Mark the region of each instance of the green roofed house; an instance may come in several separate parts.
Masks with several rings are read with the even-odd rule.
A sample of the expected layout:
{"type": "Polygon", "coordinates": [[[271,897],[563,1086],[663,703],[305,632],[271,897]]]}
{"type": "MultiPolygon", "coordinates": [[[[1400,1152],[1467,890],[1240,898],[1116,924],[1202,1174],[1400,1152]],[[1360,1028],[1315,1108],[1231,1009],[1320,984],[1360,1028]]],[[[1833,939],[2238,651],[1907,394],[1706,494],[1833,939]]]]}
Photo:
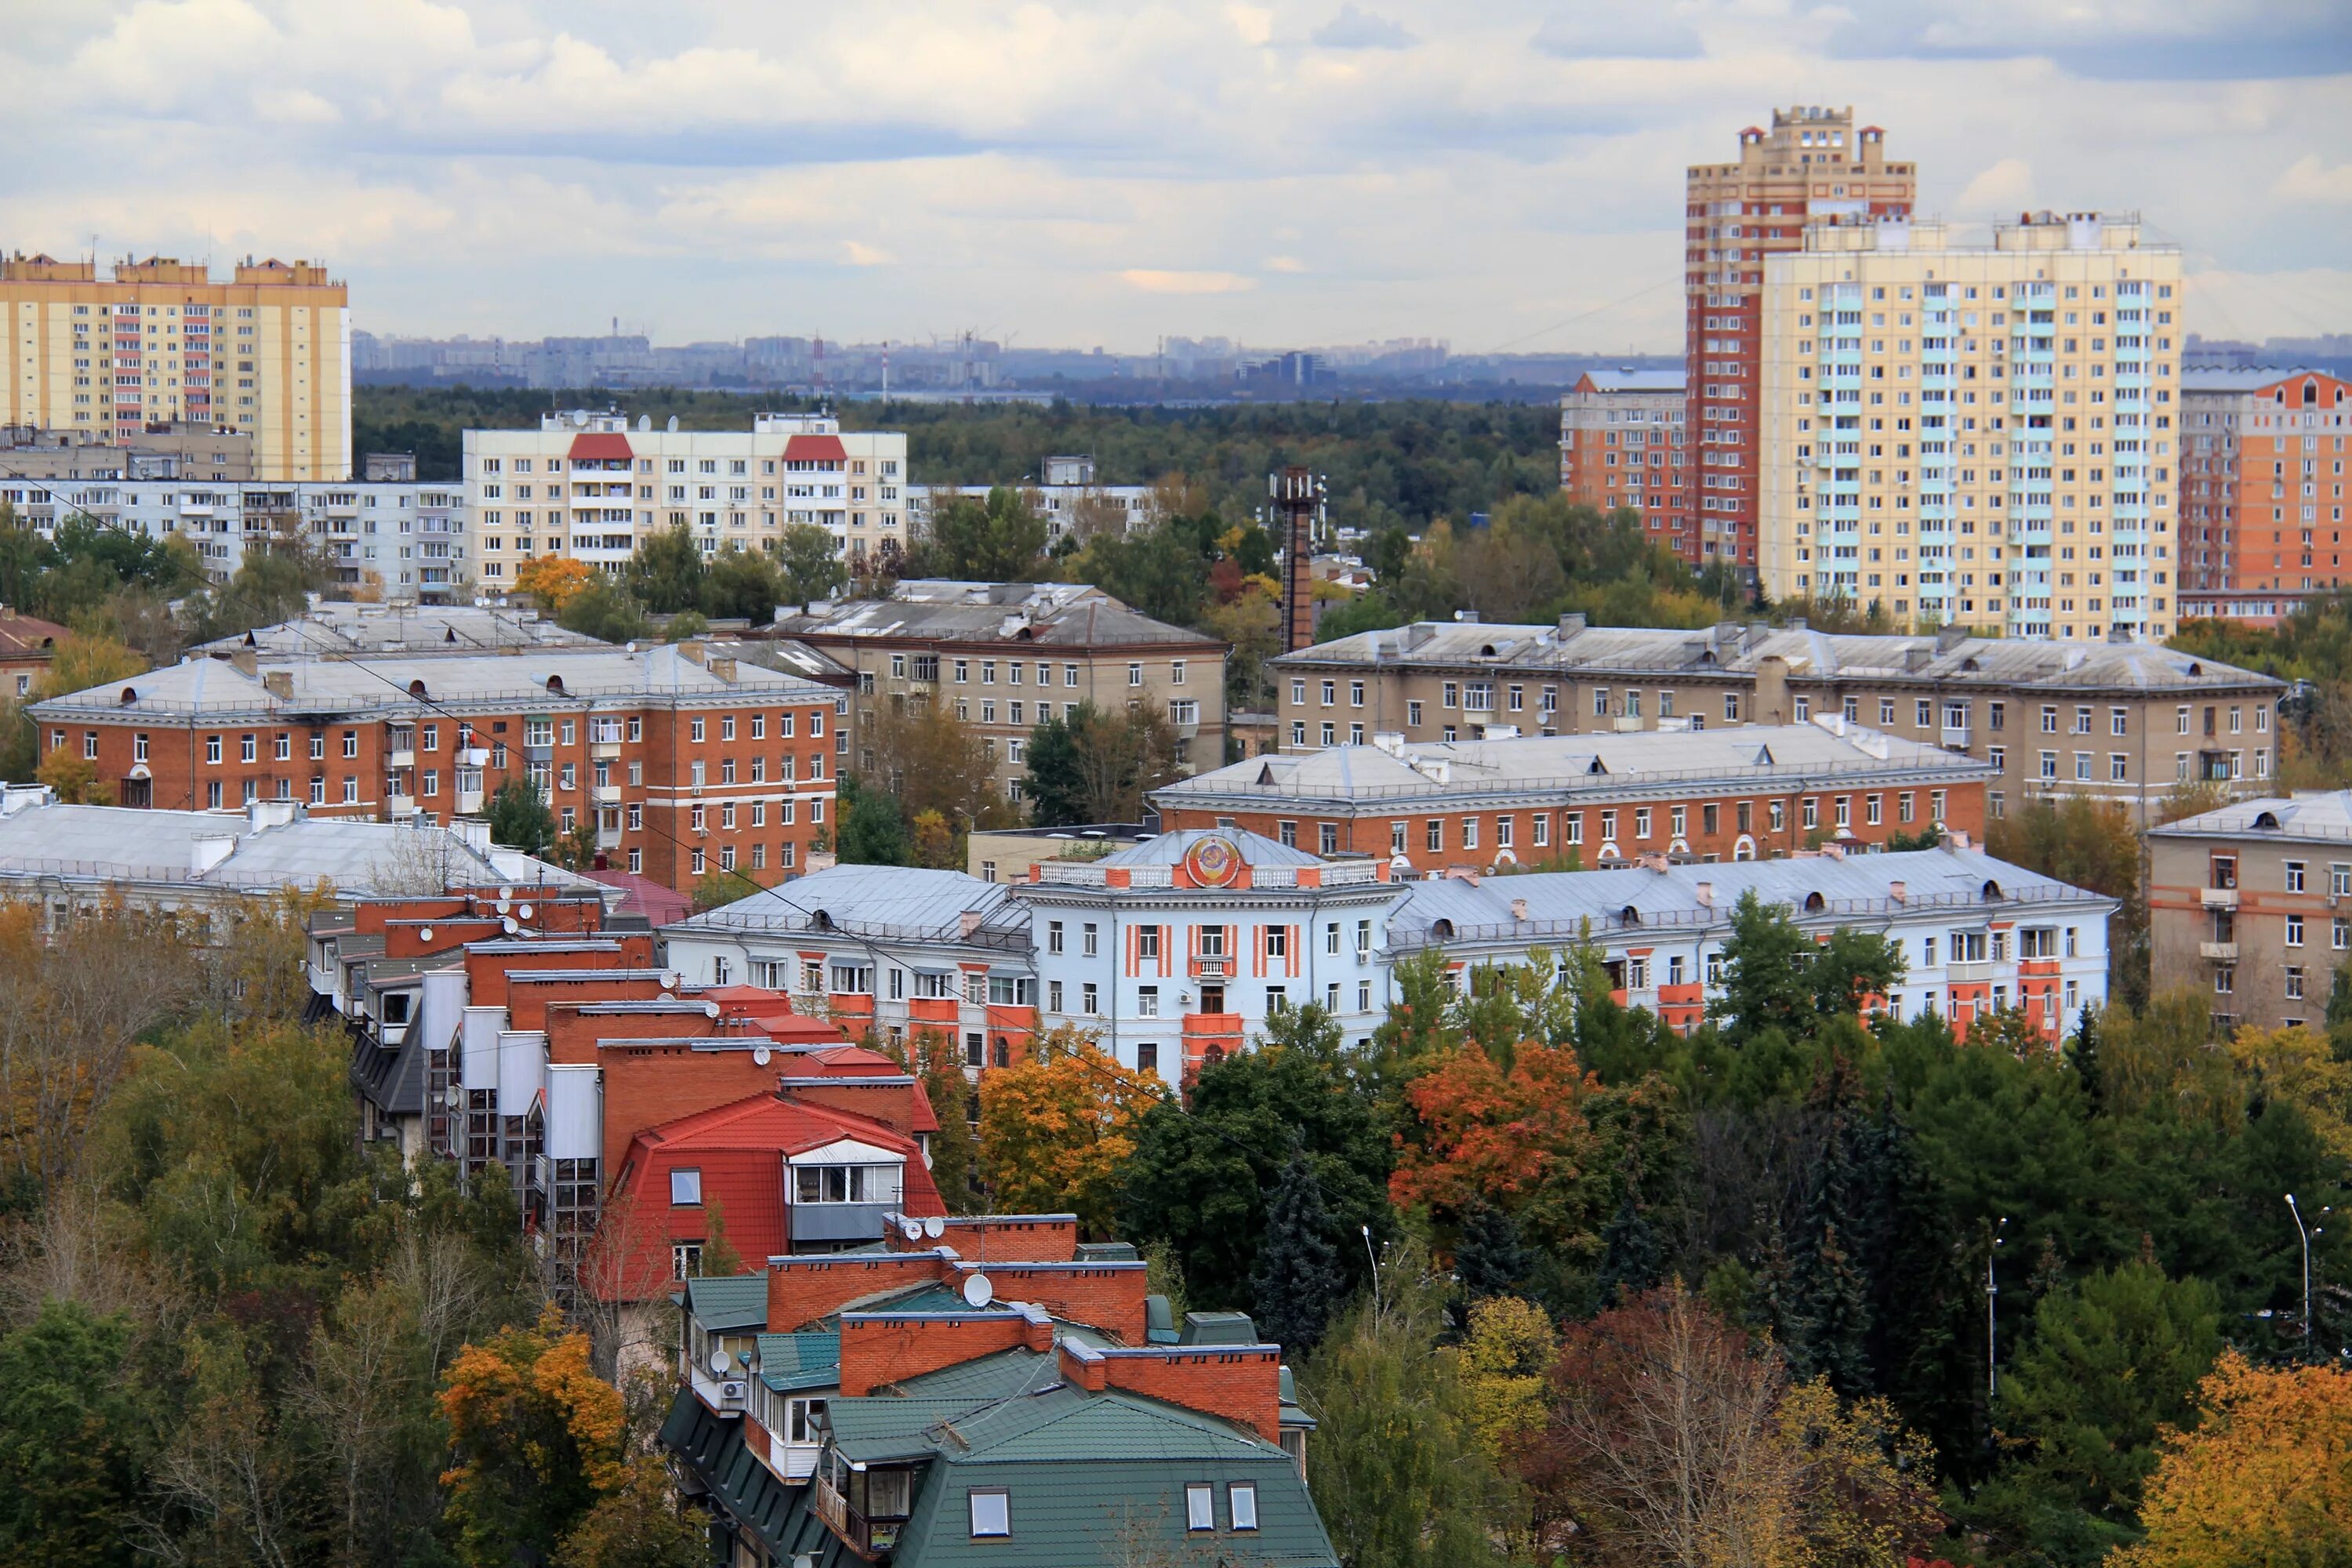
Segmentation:
{"type": "Polygon", "coordinates": [[[1193,1313],[1173,1330],[1164,1300],[1144,1294],[1142,1265],[1127,1247],[1080,1246],[1067,1216],[956,1218],[945,1245],[920,1231],[873,1252],[772,1259],[761,1274],[684,1282],[686,1379],[661,1434],[676,1471],[710,1515],[714,1560],[746,1568],[850,1568],[858,1563],[995,1563],[1034,1568],[1136,1562],[1336,1568],[1336,1556],[1305,1486],[1306,1435],[1315,1423],[1295,1403],[1289,1372],[1244,1313],[1193,1313]]]}

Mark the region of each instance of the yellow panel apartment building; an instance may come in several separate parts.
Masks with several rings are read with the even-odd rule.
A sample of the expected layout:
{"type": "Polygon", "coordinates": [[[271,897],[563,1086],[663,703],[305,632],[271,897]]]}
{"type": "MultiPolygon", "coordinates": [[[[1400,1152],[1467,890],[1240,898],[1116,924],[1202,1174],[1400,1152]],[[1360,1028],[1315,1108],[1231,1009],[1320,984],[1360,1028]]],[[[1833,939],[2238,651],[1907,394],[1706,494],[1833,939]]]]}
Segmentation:
{"type": "Polygon", "coordinates": [[[94,263],[18,254],[0,261],[0,309],[5,311],[6,364],[0,372],[0,425],[29,426],[120,445],[134,444],[146,424],[178,420],[231,430],[252,438],[254,479],[265,481],[341,480],[351,475],[351,341],[347,287],[329,279],[323,265],[272,260],[239,263],[228,283],[213,281],[206,268],[162,258],[117,263],[102,280],[94,263]]]}
{"type": "Polygon", "coordinates": [[[1958,625],[2014,637],[2163,639],[2177,628],[2180,259],[2177,247],[2143,244],[2137,216],[2042,214],[1995,227],[1990,247],[1954,247],[1942,223],[1863,219],[1808,227],[1804,249],[1766,259],[1763,313],[1759,575],[1769,596],[1879,602],[1901,626],[1958,625]]]}

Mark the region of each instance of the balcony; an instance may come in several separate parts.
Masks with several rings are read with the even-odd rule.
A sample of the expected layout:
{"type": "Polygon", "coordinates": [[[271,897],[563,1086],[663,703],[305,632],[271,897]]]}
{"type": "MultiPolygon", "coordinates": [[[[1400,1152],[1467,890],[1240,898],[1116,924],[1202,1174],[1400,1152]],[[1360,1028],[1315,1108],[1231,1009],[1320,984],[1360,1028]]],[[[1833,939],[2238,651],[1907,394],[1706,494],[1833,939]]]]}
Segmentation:
{"type": "Polygon", "coordinates": [[[490,759],[489,749],[479,747],[467,747],[459,749],[456,758],[457,765],[464,767],[480,768],[488,765],[490,759]]]}
{"type": "Polygon", "coordinates": [[[2239,906],[2239,891],[2235,887],[2228,888],[2207,888],[2200,890],[2200,905],[2204,908],[2235,910],[2239,906]]]}
{"type": "Polygon", "coordinates": [[[589,793],[591,802],[596,805],[604,806],[619,805],[622,799],[622,786],[617,784],[599,784],[590,786],[589,793]]]}
{"type": "Polygon", "coordinates": [[[2201,959],[2221,962],[2236,962],[2239,956],[2238,944],[2234,942],[2204,941],[2200,942],[2200,955],[2201,959]]]}
{"type": "Polygon", "coordinates": [[[2001,973],[2006,966],[1990,962],[1978,961],[1974,962],[1952,962],[1945,966],[1946,983],[1953,984],[1990,983],[2001,973]]]}
{"type": "Polygon", "coordinates": [[[1944,749],[1965,753],[1969,748],[1972,741],[1972,731],[1969,727],[1947,724],[1941,729],[1941,743],[1944,749]]]}
{"type": "Polygon", "coordinates": [[[412,746],[389,751],[386,759],[387,767],[394,770],[413,769],[415,765],[416,753],[412,746]]]}
{"type": "Polygon", "coordinates": [[[1189,961],[1188,971],[1191,977],[1197,979],[1228,979],[1234,973],[1234,960],[1229,956],[1213,955],[1196,955],[1189,961]]]}
{"type": "Polygon", "coordinates": [[[615,740],[593,740],[589,746],[589,754],[592,761],[618,761],[622,752],[622,742],[615,740]]]}
{"type": "MultiPolygon", "coordinates": [[[[810,1476],[812,1507],[822,1521],[857,1554],[872,1561],[894,1550],[906,1524],[904,1519],[869,1519],[833,1485],[822,1466],[810,1476]]],[[[851,1472],[848,1478],[853,1487],[861,1490],[872,1487],[875,1471],[851,1472]]]]}
{"type": "Polygon", "coordinates": [[[413,816],[417,808],[415,796],[406,794],[392,793],[385,797],[385,809],[387,816],[396,819],[413,816]]]}
{"type": "Polygon", "coordinates": [[[885,1234],[886,1215],[899,1210],[901,1199],[877,1202],[793,1203],[788,1207],[789,1240],[795,1248],[804,1244],[877,1240],[885,1234]]]}
{"type": "Polygon", "coordinates": [[[478,816],[483,812],[485,805],[485,792],[478,790],[459,790],[456,795],[456,812],[462,816],[478,816]]]}

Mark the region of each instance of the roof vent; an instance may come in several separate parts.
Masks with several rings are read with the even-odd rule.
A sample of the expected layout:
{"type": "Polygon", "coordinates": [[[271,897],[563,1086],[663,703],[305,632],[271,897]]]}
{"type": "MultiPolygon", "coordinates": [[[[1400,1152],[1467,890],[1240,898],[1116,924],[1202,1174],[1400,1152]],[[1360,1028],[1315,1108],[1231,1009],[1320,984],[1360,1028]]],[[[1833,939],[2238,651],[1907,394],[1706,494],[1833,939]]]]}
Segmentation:
{"type": "Polygon", "coordinates": [[[1987,901],[1997,901],[2004,896],[1998,881],[1989,879],[1981,885],[1980,897],[1987,901]]]}
{"type": "Polygon", "coordinates": [[[265,689],[270,696],[282,700],[290,700],[292,696],[292,673],[286,670],[271,670],[264,673],[262,679],[265,689]]]}
{"type": "Polygon", "coordinates": [[[2281,826],[2281,822],[2273,811],[2264,810],[2257,815],[2251,825],[2253,829],[2277,831],[2281,826]]]}
{"type": "Polygon", "coordinates": [[[545,689],[551,693],[562,694],[565,691],[564,681],[560,674],[551,674],[546,678],[545,689]]]}
{"type": "Polygon", "coordinates": [[[412,697],[421,701],[429,700],[426,684],[421,677],[411,680],[408,688],[409,693],[412,697]]]}
{"type": "Polygon", "coordinates": [[[121,690],[120,698],[120,705],[128,706],[135,704],[138,700],[138,694],[134,686],[126,685],[121,690]]]}
{"type": "Polygon", "coordinates": [[[1511,911],[1514,921],[1526,921],[1528,918],[1528,903],[1526,899],[1520,898],[1511,900],[1511,911]]]}

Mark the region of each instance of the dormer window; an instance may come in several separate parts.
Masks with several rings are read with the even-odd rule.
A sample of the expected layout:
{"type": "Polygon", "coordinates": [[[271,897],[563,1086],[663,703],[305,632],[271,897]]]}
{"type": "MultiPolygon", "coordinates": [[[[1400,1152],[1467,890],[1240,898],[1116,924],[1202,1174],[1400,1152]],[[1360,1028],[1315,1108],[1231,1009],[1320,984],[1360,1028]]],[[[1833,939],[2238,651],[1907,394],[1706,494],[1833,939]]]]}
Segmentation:
{"type": "Polygon", "coordinates": [[[1009,1493],[1002,1489],[971,1489],[968,1494],[971,1537],[974,1539],[1001,1539],[1010,1537],[1009,1493]]]}

